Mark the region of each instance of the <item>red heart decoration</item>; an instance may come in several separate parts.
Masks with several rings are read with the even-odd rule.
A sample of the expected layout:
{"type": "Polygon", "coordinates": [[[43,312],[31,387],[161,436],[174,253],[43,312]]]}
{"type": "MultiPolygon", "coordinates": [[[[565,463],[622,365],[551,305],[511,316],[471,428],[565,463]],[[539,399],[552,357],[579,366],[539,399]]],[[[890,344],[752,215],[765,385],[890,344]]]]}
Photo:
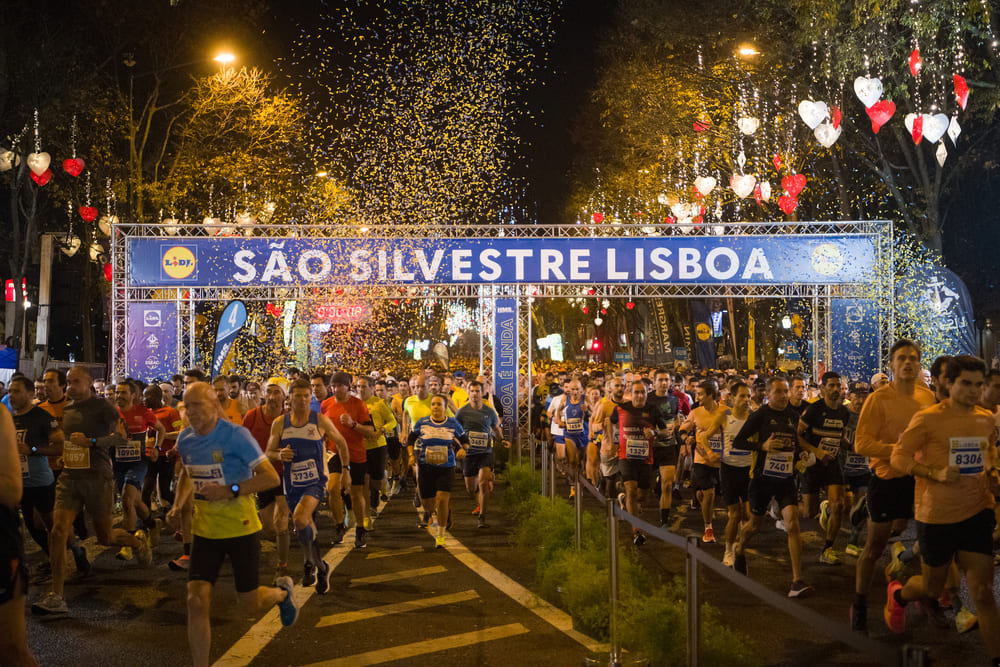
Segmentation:
{"type": "Polygon", "coordinates": [[[272,303],[266,303],[266,312],[271,315],[277,318],[282,316],[283,311],[283,307],[276,305],[272,303]]]}
{"type": "Polygon", "coordinates": [[[42,174],[36,174],[32,171],[30,175],[33,181],[39,186],[44,186],[50,181],[52,177],[52,173],[50,169],[46,169],[42,174]]]}
{"type": "Polygon", "coordinates": [[[835,106],[831,108],[831,119],[833,128],[835,129],[839,128],[842,118],[842,114],[839,108],[835,106]]]}
{"type": "Polygon", "coordinates": [[[81,174],[85,167],[85,163],[83,159],[79,158],[70,158],[63,161],[63,168],[65,172],[74,177],[77,177],[81,174]]]}
{"type": "Polygon", "coordinates": [[[105,263],[103,267],[103,271],[105,279],[109,282],[111,282],[113,277],[113,267],[111,263],[105,263]]]}
{"type": "Polygon", "coordinates": [[[919,49],[914,49],[910,55],[908,61],[909,69],[914,77],[918,76],[922,67],[922,60],[920,54],[919,49]]]}
{"type": "Polygon", "coordinates": [[[782,160],[780,154],[775,154],[772,159],[772,162],[776,171],[780,171],[782,160]]]}
{"type": "Polygon", "coordinates": [[[896,109],[894,102],[886,100],[880,100],[866,110],[872,122],[872,131],[877,134],[880,128],[888,122],[894,114],[896,109]]]}
{"type": "Polygon", "coordinates": [[[692,192],[694,199],[698,200],[702,199],[703,196],[701,192],[694,186],[692,186],[692,192]]]}
{"type": "Polygon", "coordinates": [[[753,196],[759,207],[762,201],[762,194],[761,189],[759,183],[754,187],[753,196]]]}
{"type": "Polygon", "coordinates": [[[594,223],[599,224],[603,222],[604,217],[603,213],[597,212],[592,215],[592,219],[594,223]]]}
{"type": "Polygon", "coordinates": [[[700,215],[695,217],[692,220],[693,224],[698,225],[702,224],[703,220],[703,216],[700,215]]]}
{"type": "Polygon", "coordinates": [[[629,300],[626,304],[627,309],[630,310],[634,309],[635,305],[634,301],[629,300]]]}
{"type": "Polygon", "coordinates": [[[969,88],[964,78],[960,74],[955,74],[953,78],[955,98],[960,107],[964,110],[966,107],[969,94],[969,88]]]}
{"type": "Polygon", "coordinates": [[[664,218],[664,222],[668,224],[675,224],[677,219],[673,216],[668,216],[664,218]]]}
{"type": "Polygon", "coordinates": [[[700,132],[705,131],[709,129],[710,125],[708,121],[699,120],[693,123],[693,128],[695,132],[700,132]]]}
{"type": "Polygon", "coordinates": [[[701,205],[699,211],[700,215],[704,215],[706,213],[706,209],[705,206],[701,205]]]}
{"type": "Polygon", "coordinates": [[[921,114],[916,116],[913,121],[911,134],[914,142],[917,146],[921,142],[922,136],[923,115],[921,114]]]}
{"type": "Polygon", "coordinates": [[[782,195],[779,199],[779,206],[786,215],[790,215],[796,209],[798,201],[796,197],[787,195],[782,195]]]}
{"type": "Polygon", "coordinates": [[[783,177],[781,181],[781,186],[794,201],[796,199],[798,194],[803,190],[806,185],[807,180],[804,174],[796,174],[783,177]]]}
{"type": "Polygon", "coordinates": [[[82,219],[89,223],[96,219],[98,214],[98,210],[96,207],[86,206],[81,206],[79,209],[79,213],[82,219]]]}

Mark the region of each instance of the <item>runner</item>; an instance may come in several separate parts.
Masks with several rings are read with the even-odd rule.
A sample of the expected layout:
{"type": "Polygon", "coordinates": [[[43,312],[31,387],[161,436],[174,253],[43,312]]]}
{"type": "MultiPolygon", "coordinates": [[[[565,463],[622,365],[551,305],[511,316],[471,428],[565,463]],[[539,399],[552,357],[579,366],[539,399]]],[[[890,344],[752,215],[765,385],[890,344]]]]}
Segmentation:
{"type": "Polygon", "coordinates": [[[753,451],[753,465],[748,492],[749,498],[750,520],[741,527],[734,548],[734,569],[746,575],[747,569],[745,550],[751,536],[758,531],[772,497],[776,500],[787,529],[788,548],[792,573],[792,581],[788,597],[799,597],[813,590],[802,580],[801,557],[801,541],[795,483],[793,476],[797,427],[799,416],[798,412],[789,406],[789,382],[784,377],[774,376],[767,380],[767,403],[749,416],[733,441],[736,449],[753,451]]]}
{"type": "Polygon", "coordinates": [[[387,436],[387,448],[390,471],[390,496],[396,496],[404,490],[406,485],[406,459],[402,453],[402,443],[406,438],[404,431],[404,420],[403,403],[410,395],[409,382],[400,379],[395,385],[396,393],[393,393],[390,399],[390,407],[393,412],[397,425],[392,434],[387,436]]]}
{"type": "Polygon", "coordinates": [[[317,412],[321,412],[322,408],[322,404],[330,395],[328,388],[329,378],[325,373],[317,372],[310,375],[310,382],[312,393],[312,398],[310,404],[310,410],[317,412]]]}
{"type": "Polygon", "coordinates": [[[229,394],[229,378],[223,375],[219,375],[214,378],[212,382],[213,387],[219,400],[223,416],[234,424],[242,424],[243,420],[243,414],[239,402],[231,398],[229,394]]]}
{"type": "Polygon", "coordinates": [[[600,438],[600,456],[601,474],[604,480],[603,486],[606,497],[613,498],[618,495],[617,486],[619,470],[618,466],[619,454],[619,433],[618,429],[605,430],[605,426],[617,406],[624,402],[624,384],[621,377],[614,376],[606,382],[606,395],[592,418],[591,427],[591,433],[597,433],[600,438]]]}
{"type": "Polygon", "coordinates": [[[840,529],[844,508],[844,475],[841,466],[841,447],[845,427],[849,420],[849,413],[842,401],[842,387],[840,375],[829,370],[821,378],[821,399],[809,404],[799,420],[797,434],[800,448],[815,455],[816,462],[805,470],[803,477],[805,484],[801,489],[804,497],[810,495],[818,497],[819,492],[825,487],[827,496],[820,517],[821,529],[825,531],[825,545],[819,556],[819,562],[829,565],[836,565],[841,561],[833,546],[840,529]]]}
{"type": "Polygon", "coordinates": [[[659,475],[659,500],[660,526],[666,528],[670,526],[670,514],[673,503],[673,486],[676,474],[680,451],[677,435],[678,418],[680,407],[679,399],[671,390],[672,375],[666,368],[658,368],[654,374],[654,384],[655,392],[647,397],[646,402],[657,418],[663,421],[666,426],[665,433],[656,437],[653,449],[653,463],[659,475]]]}
{"type": "Polygon", "coordinates": [[[143,482],[142,501],[147,507],[152,507],[152,496],[154,491],[158,492],[159,507],[165,511],[165,506],[173,503],[174,496],[172,488],[176,458],[175,444],[177,435],[183,427],[183,423],[177,410],[172,407],[163,405],[163,391],[159,385],[151,384],[143,392],[144,405],[153,412],[158,422],[164,427],[165,433],[164,438],[157,448],[157,457],[149,462],[147,474],[143,482]]]}
{"type": "Polygon", "coordinates": [[[720,477],[723,499],[727,507],[728,518],[725,530],[725,548],[723,563],[727,566],[733,566],[735,558],[735,545],[741,521],[749,521],[748,491],[752,458],[752,451],[733,447],[735,439],[749,415],[750,390],[747,384],[738,380],[730,387],[731,408],[726,411],[722,427],[724,442],[720,477]]]}
{"type": "Polygon", "coordinates": [[[951,359],[945,372],[945,382],[950,398],[917,413],[892,449],[891,466],[915,477],[915,517],[922,561],[922,574],[908,579],[905,584],[893,580],[888,586],[884,617],[891,631],[898,634],[905,630],[905,605],[911,601],[918,601],[931,612],[936,611],[953,559],[965,573],[978,616],[980,631],[993,665],[1000,665],[1000,626],[993,589],[992,534],[994,527],[994,495],[1000,492],[1000,476],[997,469],[996,433],[993,414],[976,405],[982,393],[986,370],[983,361],[964,354],[951,359]]]}
{"type": "Polygon", "coordinates": [[[869,394],[869,384],[860,381],[851,383],[849,389],[848,422],[844,430],[843,438],[845,457],[843,469],[851,501],[849,505],[845,503],[845,507],[850,506],[851,510],[849,515],[850,533],[845,551],[848,555],[856,557],[862,552],[858,546],[861,531],[867,519],[866,494],[871,475],[869,458],[859,454],[854,450],[856,429],[861,409],[869,394]]]}
{"type": "Polygon", "coordinates": [[[442,396],[432,396],[431,401],[431,414],[417,421],[408,438],[408,447],[413,447],[419,467],[418,478],[419,492],[422,503],[423,515],[419,527],[427,527],[432,511],[437,513],[437,534],[435,538],[435,548],[443,548],[446,542],[445,533],[451,526],[450,494],[456,461],[455,446],[462,448],[469,440],[456,418],[446,416],[446,399],[442,396]]]}
{"type": "Polygon", "coordinates": [[[362,376],[358,377],[359,397],[365,403],[372,421],[374,431],[373,435],[364,437],[364,443],[368,465],[369,515],[366,519],[366,529],[370,529],[381,496],[388,501],[386,475],[386,468],[388,457],[387,434],[394,433],[397,423],[391,410],[384,400],[375,394],[375,382],[371,377],[362,376]]]}
{"type": "Polygon", "coordinates": [[[488,528],[486,517],[488,504],[492,495],[494,480],[493,476],[494,458],[493,437],[497,443],[504,441],[496,411],[483,402],[483,385],[478,381],[473,381],[468,384],[467,393],[470,401],[460,408],[455,418],[468,435],[468,449],[463,461],[463,475],[468,493],[477,497],[479,510],[477,524],[478,528],[488,528]]]}
{"type": "Polygon", "coordinates": [[[281,577],[276,588],[258,586],[258,568],[260,552],[259,533],[261,527],[251,494],[271,488],[280,482],[274,469],[246,429],[220,417],[222,409],[216,393],[208,384],[199,382],[189,386],[184,396],[189,426],[182,431],[176,445],[183,464],[178,482],[177,501],[168,514],[168,521],[173,525],[179,524],[182,507],[193,499],[194,509],[193,531],[194,535],[187,588],[188,638],[195,667],[208,667],[211,646],[210,612],[212,591],[226,556],[230,559],[240,609],[249,615],[274,605],[279,606],[282,625],[288,626],[296,622],[298,611],[293,596],[293,581],[288,577],[281,577]]]}
{"type": "Polygon", "coordinates": [[[698,385],[696,396],[699,406],[693,409],[681,429],[686,434],[695,433],[689,440],[694,449],[694,466],[692,472],[692,481],[701,510],[704,526],[703,543],[712,543],[716,542],[712,522],[716,489],[720,482],[719,475],[724,447],[724,438],[722,429],[727,411],[726,406],[717,403],[718,389],[715,380],[705,380],[698,385]]]}
{"type": "Polygon", "coordinates": [[[282,484],[289,509],[292,513],[296,533],[303,552],[303,586],[315,585],[317,593],[324,594],[329,590],[330,567],[321,556],[318,540],[318,532],[312,517],[326,491],[326,468],[324,460],[324,444],[327,439],[335,442],[342,460],[349,457],[346,441],[326,416],[310,409],[311,386],[304,378],[291,383],[291,411],[273,420],[266,454],[271,461],[281,461],[283,465],[282,484]]]}
{"type": "Polygon", "coordinates": [[[920,351],[917,343],[901,338],[890,349],[890,365],[893,377],[892,382],[871,394],[864,402],[855,434],[855,452],[863,456],[869,456],[874,474],[870,478],[866,501],[869,515],[865,545],[856,565],[856,598],[850,609],[851,626],[855,631],[867,633],[867,601],[877,560],[882,554],[892,533],[902,532],[913,513],[913,477],[891,468],[889,461],[893,447],[915,413],[935,403],[933,392],[917,381],[921,374],[920,351]]]}
{"type": "Polygon", "coordinates": [[[64,599],[65,554],[74,519],[85,507],[90,514],[99,543],[104,546],[131,547],[138,561],[145,566],[151,563],[151,554],[147,534],[141,529],[134,536],[124,530],[112,528],[114,478],[109,449],[125,443],[119,412],[109,402],[92,394],[90,371],[78,365],[68,372],[68,394],[73,403],[64,409],[63,432],[69,435],[64,442],[63,455],[65,467],[57,482],[53,524],[49,537],[49,553],[52,566],[51,590],[39,601],[32,605],[32,613],[42,615],[65,614],[69,611],[64,599]]]}
{"type": "Polygon", "coordinates": [[[568,383],[566,397],[557,411],[556,418],[564,433],[563,440],[563,452],[560,457],[557,443],[557,457],[566,459],[568,479],[570,483],[569,497],[573,498],[575,494],[575,483],[576,477],[579,473],[581,458],[586,456],[586,451],[589,438],[589,418],[588,407],[583,395],[583,389],[580,380],[574,379],[568,383]]]}

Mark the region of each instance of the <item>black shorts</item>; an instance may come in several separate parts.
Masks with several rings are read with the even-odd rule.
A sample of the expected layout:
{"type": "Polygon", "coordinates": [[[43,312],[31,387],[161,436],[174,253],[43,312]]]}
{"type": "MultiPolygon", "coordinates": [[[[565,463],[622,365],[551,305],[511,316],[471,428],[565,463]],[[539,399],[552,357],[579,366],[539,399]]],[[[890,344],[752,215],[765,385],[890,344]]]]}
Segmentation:
{"type": "Polygon", "coordinates": [[[727,506],[737,504],[741,501],[747,501],[751,466],[741,467],[732,466],[722,462],[720,472],[722,494],[724,502],[727,506]]]}
{"type": "Polygon", "coordinates": [[[26,594],[28,583],[23,541],[17,512],[4,505],[0,505],[0,605],[11,601],[15,595],[26,594]]]}
{"type": "Polygon", "coordinates": [[[366,451],[367,473],[371,481],[380,481],[385,478],[386,466],[388,452],[387,451],[387,446],[381,446],[366,451]]]}
{"type": "Polygon", "coordinates": [[[701,490],[716,489],[720,482],[719,477],[720,469],[715,467],[700,463],[694,463],[692,471],[692,485],[696,491],[701,490]]]}
{"type": "Polygon", "coordinates": [[[871,471],[865,471],[864,473],[858,474],[845,474],[845,481],[849,489],[853,493],[858,493],[861,489],[865,489],[869,486],[869,481],[872,476],[871,471]]]}
{"type": "Polygon", "coordinates": [[[262,510],[275,502],[277,497],[283,497],[284,493],[283,484],[279,483],[276,487],[262,491],[256,492],[256,506],[258,510],[262,510]]]}
{"type": "Polygon", "coordinates": [[[44,514],[49,514],[53,512],[55,500],[55,481],[51,485],[40,487],[23,487],[21,505],[22,510],[26,523],[33,521],[32,515],[34,510],[44,514]]]}
{"type": "Polygon", "coordinates": [[[867,495],[867,505],[870,519],[878,524],[898,519],[911,519],[914,515],[914,479],[911,475],[889,479],[884,479],[873,474],[869,481],[867,495]]]}
{"type": "Polygon", "coordinates": [[[653,446],[653,466],[657,468],[668,466],[676,466],[679,458],[679,447],[675,445],[673,446],[653,446]]]}
{"type": "Polygon", "coordinates": [[[339,455],[335,454],[328,460],[327,464],[328,472],[331,474],[341,474],[343,466],[339,455]]]}
{"type": "Polygon", "coordinates": [[[790,477],[785,479],[761,477],[755,477],[750,480],[748,491],[749,508],[752,514],[759,516],[766,514],[770,501],[773,497],[781,508],[792,505],[797,505],[798,498],[794,479],[790,477]]]}
{"type": "Polygon", "coordinates": [[[959,551],[983,554],[992,557],[993,553],[993,540],[992,535],[996,522],[993,510],[986,509],[961,522],[949,524],[929,524],[916,521],[917,535],[921,558],[928,567],[938,567],[948,564],[959,551]]]}
{"type": "Polygon", "coordinates": [[[366,460],[365,462],[350,462],[350,468],[351,486],[364,486],[366,482],[365,478],[368,474],[368,464],[366,460]]]}
{"type": "Polygon", "coordinates": [[[844,485],[845,481],[840,461],[835,459],[827,463],[818,461],[812,466],[806,468],[801,480],[800,491],[805,494],[817,494],[822,490],[832,485],[844,485]]]}
{"type": "Polygon", "coordinates": [[[476,477],[481,469],[493,469],[494,463],[493,452],[491,451],[473,454],[467,454],[462,461],[463,477],[476,477]]]}
{"type": "Polygon", "coordinates": [[[636,482],[639,488],[646,490],[650,489],[652,484],[653,473],[655,469],[654,465],[639,460],[627,459],[619,459],[618,464],[618,468],[620,476],[623,482],[636,482]]]}
{"type": "Polygon", "coordinates": [[[434,498],[438,492],[450,493],[452,488],[452,484],[455,474],[454,466],[441,467],[424,464],[420,464],[418,468],[418,478],[419,494],[421,499],[427,499],[434,498]]]}
{"type": "Polygon", "coordinates": [[[398,460],[402,452],[402,446],[400,440],[396,437],[387,437],[386,442],[387,452],[389,460],[394,461],[398,460]]]}
{"type": "Polygon", "coordinates": [[[244,593],[253,591],[259,586],[259,568],[260,552],[259,533],[232,538],[214,539],[194,535],[190,555],[189,581],[203,581],[215,585],[224,560],[228,554],[231,563],[237,592],[244,593]]]}

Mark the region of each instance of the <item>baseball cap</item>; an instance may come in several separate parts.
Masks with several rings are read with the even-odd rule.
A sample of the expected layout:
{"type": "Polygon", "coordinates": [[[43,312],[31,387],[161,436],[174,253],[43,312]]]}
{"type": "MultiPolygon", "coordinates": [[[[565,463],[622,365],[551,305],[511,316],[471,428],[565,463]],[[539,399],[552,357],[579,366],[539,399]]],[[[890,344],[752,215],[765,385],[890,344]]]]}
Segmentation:
{"type": "Polygon", "coordinates": [[[336,384],[344,385],[349,387],[352,383],[352,377],[349,373],[343,372],[337,372],[332,376],[331,381],[331,385],[338,385],[336,384]]]}
{"type": "Polygon", "coordinates": [[[887,375],[883,373],[875,373],[871,378],[869,384],[872,386],[879,382],[886,381],[890,381],[887,375]]]}
{"type": "Polygon", "coordinates": [[[453,376],[456,377],[460,378],[464,378],[465,376],[464,372],[460,370],[454,372],[453,376]]]}
{"type": "Polygon", "coordinates": [[[758,387],[765,387],[767,383],[765,379],[759,377],[753,381],[753,386],[758,387]]]}
{"type": "Polygon", "coordinates": [[[275,385],[282,389],[283,392],[287,394],[288,390],[289,384],[286,378],[278,376],[273,376],[266,381],[265,386],[275,385]]]}

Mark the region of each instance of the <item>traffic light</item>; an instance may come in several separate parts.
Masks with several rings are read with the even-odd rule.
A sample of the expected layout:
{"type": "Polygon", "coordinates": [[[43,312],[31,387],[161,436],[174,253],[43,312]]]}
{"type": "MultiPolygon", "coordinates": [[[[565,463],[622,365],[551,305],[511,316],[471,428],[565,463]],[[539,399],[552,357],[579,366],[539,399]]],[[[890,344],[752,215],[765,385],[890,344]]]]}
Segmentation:
{"type": "Polygon", "coordinates": [[[601,349],[601,344],[599,340],[595,338],[592,342],[591,349],[592,353],[599,353],[601,349]]]}

